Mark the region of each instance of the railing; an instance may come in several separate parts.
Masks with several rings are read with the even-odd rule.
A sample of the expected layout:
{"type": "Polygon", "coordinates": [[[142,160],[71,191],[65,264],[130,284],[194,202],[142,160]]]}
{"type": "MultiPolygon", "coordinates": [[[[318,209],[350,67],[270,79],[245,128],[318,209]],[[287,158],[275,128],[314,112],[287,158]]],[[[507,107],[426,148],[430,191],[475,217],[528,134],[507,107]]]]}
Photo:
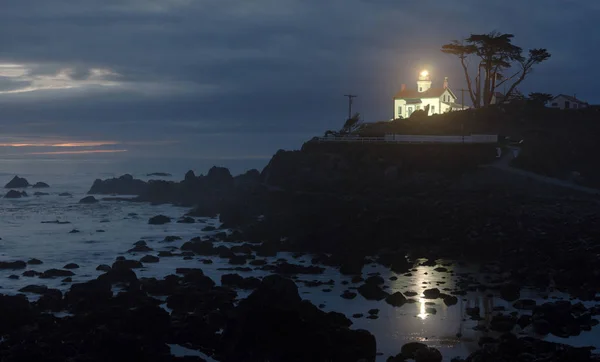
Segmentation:
{"type": "Polygon", "coordinates": [[[317,142],[345,142],[368,143],[449,143],[457,144],[462,143],[498,143],[498,135],[480,135],[458,136],[430,135],[408,135],[390,134],[383,137],[369,137],[347,136],[336,136],[318,137],[314,139],[317,142]]]}

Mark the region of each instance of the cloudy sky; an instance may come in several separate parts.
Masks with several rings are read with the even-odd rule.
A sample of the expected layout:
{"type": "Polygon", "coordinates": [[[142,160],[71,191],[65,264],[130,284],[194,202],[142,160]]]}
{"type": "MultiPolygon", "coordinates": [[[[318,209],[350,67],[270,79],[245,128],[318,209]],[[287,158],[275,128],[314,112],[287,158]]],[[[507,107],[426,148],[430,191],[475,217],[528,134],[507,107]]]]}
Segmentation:
{"type": "Polygon", "coordinates": [[[546,47],[553,57],[538,68],[521,88],[523,92],[537,91],[572,94],[591,102],[600,102],[598,59],[600,51],[592,46],[600,42],[596,21],[600,16],[599,0],[507,0],[503,2],[472,0],[52,0],[4,1],[0,13],[0,155],[58,155],[102,151],[132,157],[182,156],[231,159],[264,159],[280,148],[297,149],[305,139],[342,124],[348,108],[343,93],[359,94],[354,107],[369,121],[390,119],[393,109],[391,99],[402,83],[413,84],[419,69],[428,68],[437,84],[447,75],[452,88],[463,88],[458,60],[439,51],[443,43],[475,33],[494,31],[515,33],[515,43],[523,48],[546,47]]]}

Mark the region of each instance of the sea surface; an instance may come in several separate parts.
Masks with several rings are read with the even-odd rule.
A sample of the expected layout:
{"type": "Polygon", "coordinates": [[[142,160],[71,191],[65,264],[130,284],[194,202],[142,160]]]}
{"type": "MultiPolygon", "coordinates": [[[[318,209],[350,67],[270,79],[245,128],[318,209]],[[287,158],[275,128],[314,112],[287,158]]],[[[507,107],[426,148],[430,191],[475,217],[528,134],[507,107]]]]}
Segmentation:
{"type": "MultiPolygon", "coordinates": [[[[169,172],[174,176],[161,179],[181,180],[188,169],[205,174],[211,165],[230,167],[235,175],[252,168],[263,168],[266,160],[242,160],[183,162],[179,160],[139,160],[93,157],[72,157],[72,158],[10,159],[0,160],[0,185],[4,185],[15,175],[27,178],[30,183],[41,181],[51,184],[49,189],[26,189],[30,196],[22,199],[0,199],[0,260],[9,261],[37,258],[44,262],[40,265],[27,266],[30,270],[43,271],[52,268],[61,268],[68,263],[76,263],[81,267],[74,270],[73,282],[82,282],[96,277],[101,273],[94,269],[100,264],[112,264],[118,255],[138,259],[148,253],[136,254],[126,253],[137,240],[145,240],[155,251],[150,254],[176,247],[193,237],[211,234],[200,230],[208,225],[219,227],[218,219],[200,219],[194,224],[148,225],[148,218],[161,213],[174,218],[182,217],[189,209],[166,205],[152,206],[148,204],[102,201],[94,205],[78,204],[96,178],[111,178],[128,172],[137,178],[149,179],[146,174],[154,172],[169,172]],[[182,240],[170,243],[163,242],[164,236],[180,236],[182,240]],[[33,196],[34,191],[49,192],[47,196],[33,196]],[[44,223],[48,221],[69,222],[64,224],[44,223]],[[66,191],[73,196],[58,196],[66,191]]],[[[334,281],[334,286],[307,287],[301,282],[297,282],[302,297],[322,306],[322,310],[342,312],[354,322],[353,327],[369,330],[376,336],[380,362],[398,353],[403,344],[410,341],[419,341],[441,350],[446,362],[457,356],[465,356],[479,348],[477,342],[481,336],[496,334],[473,329],[479,325],[488,325],[495,307],[503,306],[509,311],[513,310],[511,304],[500,299],[490,291],[474,291],[460,298],[457,305],[447,307],[441,299],[428,301],[419,296],[414,297],[416,301],[397,308],[383,302],[367,301],[359,295],[353,301],[340,298],[343,291],[358,286],[332,268],[327,268],[322,275],[300,275],[297,279],[310,280],[334,281]],[[484,319],[478,322],[470,320],[465,312],[465,307],[480,306],[484,319]],[[375,308],[379,309],[378,319],[367,319],[368,311],[375,308]],[[351,317],[358,313],[364,314],[362,318],[351,317]]],[[[391,293],[413,291],[419,293],[426,288],[453,288],[463,273],[472,273],[478,269],[474,266],[459,266],[451,261],[439,261],[453,263],[449,268],[453,273],[433,271],[434,267],[418,266],[411,276],[398,275],[376,264],[365,265],[364,277],[378,272],[386,281],[386,290],[391,293]],[[399,279],[390,280],[394,275],[399,279]]],[[[199,267],[218,284],[222,274],[232,272],[217,270],[230,266],[225,259],[215,258],[213,264],[207,265],[200,263],[201,257],[188,260],[177,258],[161,258],[160,262],[135,271],[139,277],[161,277],[174,273],[177,267],[199,267]]],[[[43,284],[66,291],[70,285],[58,279],[41,279],[21,276],[22,270],[0,270],[0,293],[16,294],[20,288],[32,284],[43,284]],[[9,279],[14,273],[20,279],[9,279]]],[[[547,335],[546,340],[580,346],[600,346],[600,330],[596,326],[592,331],[567,339],[547,335]]],[[[521,297],[539,300],[568,299],[567,295],[525,289],[521,297]]],[[[310,254],[296,258],[281,252],[277,257],[264,258],[271,262],[284,257],[294,263],[310,264],[310,254]]],[[[173,354],[202,354],[179,346],[172,346],[173,354]]],[[[243,276],[265,276],[265,271],[239,272],[243,276]]],[[[533,335],[527,328],[517,333],[533,335]]],[[[239,296],[244,297],[248,292],[239,291],[239,296]]]]}

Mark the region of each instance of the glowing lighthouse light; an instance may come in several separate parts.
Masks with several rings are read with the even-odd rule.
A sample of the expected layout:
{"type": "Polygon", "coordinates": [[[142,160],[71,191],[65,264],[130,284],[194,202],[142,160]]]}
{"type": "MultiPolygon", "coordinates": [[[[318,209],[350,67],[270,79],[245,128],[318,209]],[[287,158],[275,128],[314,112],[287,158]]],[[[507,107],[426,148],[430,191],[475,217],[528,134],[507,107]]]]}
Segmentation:
{"type": "Polygon", "coordinates": [[[424,70],[419,74],[423,77],[427,77],[429,74],[427,70],[424,70]]]}

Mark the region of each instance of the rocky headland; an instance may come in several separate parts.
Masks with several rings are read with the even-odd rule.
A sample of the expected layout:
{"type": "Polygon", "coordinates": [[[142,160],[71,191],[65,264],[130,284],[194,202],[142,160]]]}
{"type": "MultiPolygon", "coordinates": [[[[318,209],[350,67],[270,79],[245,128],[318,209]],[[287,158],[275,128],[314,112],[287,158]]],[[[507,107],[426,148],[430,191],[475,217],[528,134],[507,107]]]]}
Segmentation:
{"type": "MultiPolygon", "coordinates": [[[[197,176],[190,170],[181,182],[152,180],[145,182],[126,175],[116,179],[95,181],[88,194],[135,195],[132,201],[183,205],[191,208],[187,217],[218,215],[226,232],[218,233],[218,240],[230,242],[249,242],[257,255],[274,255],[281,251],[313,253],[313,264],[337,267],[343,275],[360,275],[365,263],[376,262],[398,273],[409,273],[418,258],[426,258],[434,265],[441,258],[479,265],[484,270],[493,270],[496,276],[482,287],[499,290],[509,300],[519,300],[519,290],[524,287],[559,290],[583,301],[597,300],[600,284],[598,205],[598,199],[555,186],[539,183],[522,176],[480,166],[493,162],[496,156],[495,145],[407,145],[339,144],[308,142],[298,151],[278,151],[262,172],[255,170],[233,177],[226,168],[212,167],[206,175],[197,176]]],[[[592,359],[589,349],[584,351],[508,336],[484,343],[492,346],[470,357],[468,361],[482,360],[482,353],[487,353],[486,361],[502,361],[515,357],[510,353],[545,354],[552,361],[564,360],[563,351],[574,361],[586,361],[592,359]]],[[[551,319],[540,311],[535,319],[536,328],[546,328],[567,336],[583,325],[581,320],[551,319]]],[[[390,304],[404,304],[404,296],[390,295],[371,280],[358,287],[357,292],[367,299],[388,300],[390,304]]],[[[196,253],[231,257],[234,265],[239,257],[206,244],[191,243],[184,248],[196,253]]],[[[510,315],[497,320],[500,329],[508,333],[518,321],[510,315]]],[[[272,360],[284,360],[285,350],[276,350],[288,341],[280,341],[270,352],[272,360]]],[[[465,291],[458,290],[436,297],[452,303],[452,298],[465,291]]],[[[254,289],[259,283],[232,278],[229,283],[240,283],[254,289]]],[[[285,265],[270,270],[285,274],[285,270],[299,271],[285,265]]],[[[299,310],[288,311],[285,318],[298,318],[299,310]]],[[[357,294],[349,291],[345,297],[351,299],[357,294]]],[[[369,361],[374,357],[360,354],[369,361]]],[[[568,309],[565,315],[576,315],[568,309]]]]}

